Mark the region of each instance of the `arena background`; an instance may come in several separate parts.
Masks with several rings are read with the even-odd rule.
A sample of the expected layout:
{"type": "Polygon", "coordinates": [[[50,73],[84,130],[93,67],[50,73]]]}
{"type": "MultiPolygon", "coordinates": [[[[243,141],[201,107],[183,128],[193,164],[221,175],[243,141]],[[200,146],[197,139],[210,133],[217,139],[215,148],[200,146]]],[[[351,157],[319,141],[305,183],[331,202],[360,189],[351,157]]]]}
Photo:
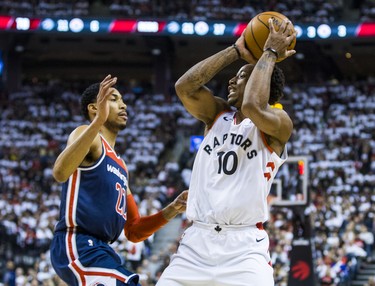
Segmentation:
{"type": "MultiPolygon", "coordinates": [[[[35,1],[31,4],[23,1],[0,1],[0,68],[1,78],[0,97],[1,125],[0,156],[0,284],[8,285],[6,279],[17,268],[18,285],[63,285],[55,276],[49,264],[48,253],[49,236],[57,215],[58,186],[49,175],[53,161],[65,143],[67,134],[83,120],[76,105],[79,95],[88,83],[100,81],[108,73],[118,76],[120,90],[133,108],[129,108],[131,127],[116,147],[130,166],[135,193],[142,213],[147,214],[161,208],[187,186],[194,150],[190,150],[190,135],[202,135],[202,126],[184,112],[174,93],[173,83],[192,65],[233,43],[251,17],[261,11],[274,10],[285,14],[302,29],[296,47],[297,55],[279,64],[284,71],[288,87],[283,104],[294,119],[296,130],[291,139],[291,155],[308,157],[310,202],[305,207],[272,207],[268,227],[271,238],[271,253],[274,261],[276,285],[374,285],[375,269],[372,256],[374,241],[374,189],[375,71],[375,5],[373,1],[311,1],[312,8],[299,1],[193,1],[188,4],[177,0],[172,10],[170,2],[161,1],[35,1]],[[307,264],[293,265],[293,241],[300,238],[309,242],[296,262],[308,258],[307,264]],[[132,131],[154,144],[146,147],[136,140],[132,131]],[[216,28],[219,23],[227,25],[224,34],[214,34],[216,28]],[[101,28],[94,30],[92,24],[98,22],[101,28]],[[224,8],[215,15],[215,6],[224,8]],[[42,227],[43,218],[49,222],[42,227]],[[322,137],[325,128],[329,133],[322,137]],[[137,114],[144,116],[144,122],[137,114]]],[[[179,236],[188,222],[181,217],[141,246],[135,246],[123,240],[113,245],[121,254],[125,264],[142,274],[143,285],[153,285],[175,249],[179,236]]],[[[226,84],[244,62],[238,61],[216,76],[210,87],[221,96],[226,96],[226,84]]]]}

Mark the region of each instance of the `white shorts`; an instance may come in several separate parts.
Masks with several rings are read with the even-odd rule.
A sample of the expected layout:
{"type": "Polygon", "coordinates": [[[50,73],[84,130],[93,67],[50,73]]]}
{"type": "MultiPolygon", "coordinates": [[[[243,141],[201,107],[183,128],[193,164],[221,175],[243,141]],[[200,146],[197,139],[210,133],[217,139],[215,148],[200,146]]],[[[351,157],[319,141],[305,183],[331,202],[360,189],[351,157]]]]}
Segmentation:
{"type": "Polygon", "coordinates": [[[170,264],[165,270],[158,281],[157,286],[208,286],[212,285],[219,286],[274,286],[273,269],[270,265],[270,258],[268,250],[269,246],[269,240],[268,235],[265,230],[259,229],[255,226],[227,226],[211,224],[195,223],[185,231],[180,242],[177,253],[172,256],[170,264]]]}

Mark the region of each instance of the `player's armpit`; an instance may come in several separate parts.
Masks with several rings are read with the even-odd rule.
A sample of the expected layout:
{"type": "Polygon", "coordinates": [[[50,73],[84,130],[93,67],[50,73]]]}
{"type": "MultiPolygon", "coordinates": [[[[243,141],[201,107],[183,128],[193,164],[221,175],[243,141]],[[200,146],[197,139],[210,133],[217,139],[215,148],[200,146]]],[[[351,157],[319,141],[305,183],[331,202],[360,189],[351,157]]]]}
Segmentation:
{"type": "Polygon", "coordinates": [[[132,195],[127,195],[127,221],[124,227],[125,237],[126,235],[127,239],[133,242],[138,242],[142,241],[146,239],[163,226],[169,222],[164,217],[161,211],[153,215],[148,216],[140,217],[137,206],[132,195]]]}

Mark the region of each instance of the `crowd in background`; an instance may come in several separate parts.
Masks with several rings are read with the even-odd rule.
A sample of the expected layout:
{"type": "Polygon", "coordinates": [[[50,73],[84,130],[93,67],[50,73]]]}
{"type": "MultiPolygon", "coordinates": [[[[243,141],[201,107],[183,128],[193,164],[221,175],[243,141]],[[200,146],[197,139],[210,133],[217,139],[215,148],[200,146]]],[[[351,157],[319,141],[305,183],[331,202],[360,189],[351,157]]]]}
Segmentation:
{"type": "Polygon", "coordinates": [[[178,0],[174,1],[164,0],[116,0],[112,1],[104,0],[71,0],[67,1],[45,0],[36,0],[32,1],[18,0],[0,0],[0,13],[21,16],[42,16],[68,17],[75,16],[80,17],[89,16],[108,16],[138,18],[147,17],[151,17],[186,20],[229,20],[242,21],[246,22],[257,14],[264,11],[278,11],[284,14],[291,20],[296,23],[326,23],[343,20],[342,19],[344,13],[346,17],[351,16],[353,21],[366,21],[375,19],[374,0],[349,1],[350,5],[346,14],[344,0],[330,0],[326,1],[318,0],[311,1],[295,0],[289,0],[277,1],[273,0],[261,1],[250,0],[246,1],[242,0],[198,0],[188,1],[178,0]]]}
{"type": "MultiPolygon", "coordinates": [[[[373,193],[375,182],[375,139],[375,82],[373,78],[365,82],[355,82],[348,84],[332,82],[316,85],[293,85],[286,88],[286,101],[291,102],[294,131],[288,147],[289,156],[307,155],[309,160],[311,204],[303,211],[311,223],[315,248],[316,270],[320,280],[328,285],[343,285],[355,275],[359,261],[372,259],[375,225],[375,197],[373,193]]],[[[72,83],[68,86],[58,82],[34,83],[10,94],[2,93],[0,104],[0,126],[2,133],[0,144],[0,270],[0,277],[9,277],[8,273],[14,273],[19,285],[60,285],[49,262],[48,250],[59,211],[60,186],[54,181],[51,173],[54,160],[63,147],[71,130],[84,121],[79,110],[79,96],[85,86],[81,83],[72,83]]],[[[202,134],[202,126],[186,112],[175,95],[170,98],[160,94],[152,94],[140,86],[133,88],[120,84],[119,88],[128,107],[129,118],[128,127],[119,134],[116,150],[127,162],[130,173],[130,183],[142,216],[156,212],[188,186],[195,152],[188,150],[190,135],[202,134]]],[[[123,237],[112,246],[121,254],[124,264],[141,274],[143,285],[154,285],[176,248],[178,239],[163,252],[157,253],[153,251],[153,236],[143,243],[132,244],[123,237]]],[[[291,208],[271,207],[271,218],[267,226],[271,241],[271,254],[277,285],[286,285],[289,269],[289,254],[292,240],[297,235],[293,223],[296,215],[291,208]]]]}

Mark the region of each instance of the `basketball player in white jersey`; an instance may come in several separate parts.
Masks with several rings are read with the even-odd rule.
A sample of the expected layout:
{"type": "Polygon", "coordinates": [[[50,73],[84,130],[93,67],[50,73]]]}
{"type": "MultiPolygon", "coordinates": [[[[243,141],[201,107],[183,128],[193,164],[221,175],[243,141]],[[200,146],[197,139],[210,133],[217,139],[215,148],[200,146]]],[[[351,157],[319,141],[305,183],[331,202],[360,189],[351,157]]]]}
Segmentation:
{"type": "Polygon", "coordinates": [[[282,60],[294,54],[295,50],[287,51],[287,47],[296,36],[288,22],[284,22],[277,33],[270,21],[270,33],[265,46],[265,51],[257,63],[249,51],[245,48],[243,34],[233,46],[225,49],[200,62],[187,71],[176,83],[176,92],[187,110],[195,117],[206,124],[205,137],[197,153],[192,172],[186,215],[194,223],[183,234],[177,253],[172,256],[171,262],[158,281],[157,286],[207,286],[211,285],[220,286],[267,286],[274,285],[273,274],[269,253],[269,238],[262,225],[268,218],[267,197],[273,180],[279,167],[287,158],[286,143],[291,135],[293,126],[290,118],[284,110],[271,107],[283,94],[284,77],[280,69],[275,66],[276,59],[282,60]],[[219,71],[240,58],[250,63],[242,67],[229,82],[227,101],[217,97],[205,86],[219,71]]]}

